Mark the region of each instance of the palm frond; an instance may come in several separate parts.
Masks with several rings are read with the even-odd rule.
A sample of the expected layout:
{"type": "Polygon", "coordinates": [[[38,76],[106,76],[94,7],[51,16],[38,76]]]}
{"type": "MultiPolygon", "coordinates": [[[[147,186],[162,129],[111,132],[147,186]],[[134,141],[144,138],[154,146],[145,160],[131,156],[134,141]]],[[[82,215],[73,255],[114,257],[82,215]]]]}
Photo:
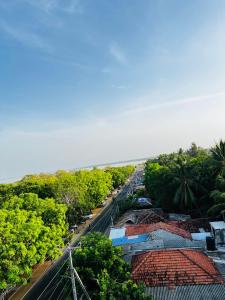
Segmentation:
{"type": "Polygon", "coordinates": [[[211,207],[208,211],[208,213],[207,211],[208,215],[214,215],[218,214],[225,209],[225,203],[218,203],[220,204],[216,204],[211,207]]]}
{"type": "Polygon", "coordinates": [[[176,191],[175,195],[174,196],[173,201],[176,205],[177,204],[180,202],[180,199],[182,195],[182,186],[181,183],[176,191]]]}

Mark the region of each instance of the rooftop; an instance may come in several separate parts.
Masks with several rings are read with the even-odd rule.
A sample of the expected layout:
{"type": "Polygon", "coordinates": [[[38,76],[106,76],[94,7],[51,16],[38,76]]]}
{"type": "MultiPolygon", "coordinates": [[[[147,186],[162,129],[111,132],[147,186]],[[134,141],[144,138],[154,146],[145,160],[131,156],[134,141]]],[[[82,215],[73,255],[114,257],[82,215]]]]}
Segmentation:
{"type": "Polygon", "coordinates": [[[125,235],[125,228],[111,228],[110,232],[110,236],[108,236],[112,239],[115,239],[124,237],[125,235]]]}
{"type": "Polygon", "coordinates": [[[168,249],[170,250],[159,250],[149,251],[132,257],[132,279],[137,282],[144,282],[145,286],[149,287],[160,286],[166,286],[170,288],[173,288],[177,286],[194,285],[225,284],[224,280],[211,259],[201,251],[189,249],[178,249],[174,250],[168,249]]]}
{"type": "Polygon", "coordinates": [[[163,216],[163,212],[162,209],[158,208],[150,208],[152,209],[133,210],[129,210],[123,214],[123,215],[118,221],[116,225],[117,227],[121,227],[127,224],[128,223],[136,224],[143,223],[153,223],[157,222],[162,221],[164,220],[163,216]]]}
{"type": "Polygon", "coordinates": [[[225,229],[225,222],[223,221],[219,221],[215,222],[210,222],[211,227],[216,230],[218,230],[225,229]]]}
{"type": "Polygon", "coordinates": [[[194,233],[201,232],[202,230],[207,232],[211,231],[210,226],[210,221],[219,221],[219,218],[211,217],[207,218],[202,218],[192,219],[184,221],[167,221],[167,223],[176,225],[176,226],[181,228],[192,233],[194,233]]]}
{"type": "Polygon", "coordinates": [[[205,300],[220,300],[225,299],[225,286],[220,284],[212,284],[208,285],[204,284],[205,285],[192,285],[178,286],[174,289],[169,288],[164,286],[162,287],[149,287],[145,289],[146,296],[147,295],[152,295],[153,299],[162,300],[188,300],[192,299],[194,300],[198,299],[205,300]]]}
{"type": "Polygon", "coordinates": [[[124,236],[119,238],[116,238],[112,239],[112,242],[113,246],[118,246],[134,244],[139,243],[146,242],[149,238],[148,234],[142,234],[144,235],[132,236],[127,236],[129,237],[124,236]]]}
{"type": "Polygon", "coordinates": [[[191,234],[183,229],[177,227],[177,226],[170,224],[169,224],[162,222],[157,222],[159,223],[150,224],[146,224],[130,225],[126,227],[125,235],[127,236],[138,235],[148,233],[150,233],[157,230],[164,230],[169,232],[180,236],[184,238],[192,239],[192,238],[191,234]]]}
{"type": "Polygon", "coordinates": [[[159,214],[152,210],[150,210],[150,211],[140,216],[137,221],[138,224],[150,224],[160,222],[165,222],[165,221],[164,217],[160,214],[159,214]]]}

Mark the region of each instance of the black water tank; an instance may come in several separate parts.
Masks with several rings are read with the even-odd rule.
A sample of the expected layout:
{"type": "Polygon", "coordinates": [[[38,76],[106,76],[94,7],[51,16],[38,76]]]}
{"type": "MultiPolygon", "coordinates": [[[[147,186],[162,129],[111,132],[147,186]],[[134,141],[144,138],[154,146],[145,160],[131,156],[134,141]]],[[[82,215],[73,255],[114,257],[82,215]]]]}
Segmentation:
{"type": "Polygon", "coordinates": [[[216,250],[215,241],[214,237],[206,237],[206,246],[208,251],[215,251],[216,250]]]}

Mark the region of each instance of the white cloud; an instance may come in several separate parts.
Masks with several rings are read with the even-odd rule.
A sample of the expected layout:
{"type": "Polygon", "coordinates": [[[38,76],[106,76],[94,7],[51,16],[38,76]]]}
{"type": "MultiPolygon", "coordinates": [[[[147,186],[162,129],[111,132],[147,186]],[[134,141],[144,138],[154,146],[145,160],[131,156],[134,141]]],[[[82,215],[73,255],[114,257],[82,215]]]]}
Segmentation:
{"type": "Polygon", "coordinates": [[[119,89],[125,89],[128,87],[125,85],[112,84],[112,88],[119,89]]]}
{"type": "Polygon", "coordinates": [[[110,53],[115,60],[121,64],[126,64],[127,62],[127,58],[124,52],[121,48],[117,43],[113,42],[110,46],[109,50],[110,52],[110,53]]]}
{"type": "Polygon", "coordinates": [[[52,172],[58,169],[72,169],[76,167],[83,166],[105,162],[125,160],[135,158],[146,157],[165,152],[174,151],[181,147],[187,148],[194,141],[202,146],[207,147],[211,145],[220,138],[225,138],[224,134],[225,122],[224,115],[225,107],[224,92],[208,95],[192,97],[181,100],[177,99],[172,102],[167,104],[149,107],[143,111],[137,110],[127,115],[118,114],[102,118],[85,120],[84,125],[68,124],[64,124],[63,129],[60,123],[55,125],[54,129],[39,131],[13,129],[0,132],[1,145],[0,152],[0,178],[18,177],[33,172],[52,172]]]}
{"type": "Polygon", "coordinates": [[[0,30],[4,31],[7,34],[12,38],[24,45],[33,48],[37,48],[41,50],[43,50],[47,52],[51,52],[53,50],[52,49],[51,45],[40,36],[32,32],[27,31],[14,26],[12,26],[3,21],[1,21],[0,24],[0,30]]]}
{"type": "Polygon", "coordinates": [[[80,0],[69,0],[65,1],[57,0],[21,0],[21,1],[26,3],[47,13],[49,13],[55,10],[60,10],[70,14],[77,13],[83,13],[83,8],[81,5],[80,0]]]}
{"type": "Polygon", "coordinates": [[[215,92],[217,93],[189,97],[163,102],[156,102],[152,104],[148,105],[137,106],[134,108],[129,108],[121,114],[126,115],[138,114],[142,113],[157,109],[161,109],[166,108],[187,104],[189,104],[197,102],[202,102],[206,100],[215,100],[215,101],[222,98],[225,100],[225,92],[215,92]]]}

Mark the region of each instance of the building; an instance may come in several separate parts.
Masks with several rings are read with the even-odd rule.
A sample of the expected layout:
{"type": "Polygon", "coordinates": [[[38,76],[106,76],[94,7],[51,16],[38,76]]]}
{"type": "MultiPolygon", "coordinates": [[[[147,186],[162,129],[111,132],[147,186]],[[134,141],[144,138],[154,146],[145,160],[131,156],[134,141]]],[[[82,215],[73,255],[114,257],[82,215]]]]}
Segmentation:
{"type": "Polygon", "coordinates": [[[149,223],[154,223],[162,221],[165,221],[164,216],[163,210],[160,208],[153,208],[149,209],[143,209],[129,210],[123,214],[122,218],[121,216],[117,223],[117,227],[122,227],[127,225],[128,224],[139,224],[144,223],[142,224],[149,223]]]}
{"type": "Polygon", "coordinates": [[[218,221],[214,222],[210,222],[212,236],[215,238],[216,247],[221,249],[219,250],[222,250],[223,247],[225,250],[225,222],[223,221],[218,221]]]}
{"type": "Polygon", "coordinates": [[[168,299],[179,300],[202,299],[207,300],[211,299],[218,300],[225,299],[225,282],[212,260],[202,252],[194,249],[166,249],[162,250],[155,250],[142,253],[133,256],[131,261],[132,269],[132,278],[135,282],[139,283],[143,282],[146,288],[146,294],[151,294],[158,300],[163,300],[168,299]]]}
{"type": "Polygon", "coordinates": [[[197,237],[189,232],[174,225],[161,222],[152,224],[148,224],[128,225],[122,228],[112,228],[110,233],[110,237],[114,246],[122,246],[124,252],[127,256],[126,260],[129,262],[132,255],[145,251],[149,250],[171,248],[194,248],[205,249],[205,234],[197,234],[197,237]]]}

